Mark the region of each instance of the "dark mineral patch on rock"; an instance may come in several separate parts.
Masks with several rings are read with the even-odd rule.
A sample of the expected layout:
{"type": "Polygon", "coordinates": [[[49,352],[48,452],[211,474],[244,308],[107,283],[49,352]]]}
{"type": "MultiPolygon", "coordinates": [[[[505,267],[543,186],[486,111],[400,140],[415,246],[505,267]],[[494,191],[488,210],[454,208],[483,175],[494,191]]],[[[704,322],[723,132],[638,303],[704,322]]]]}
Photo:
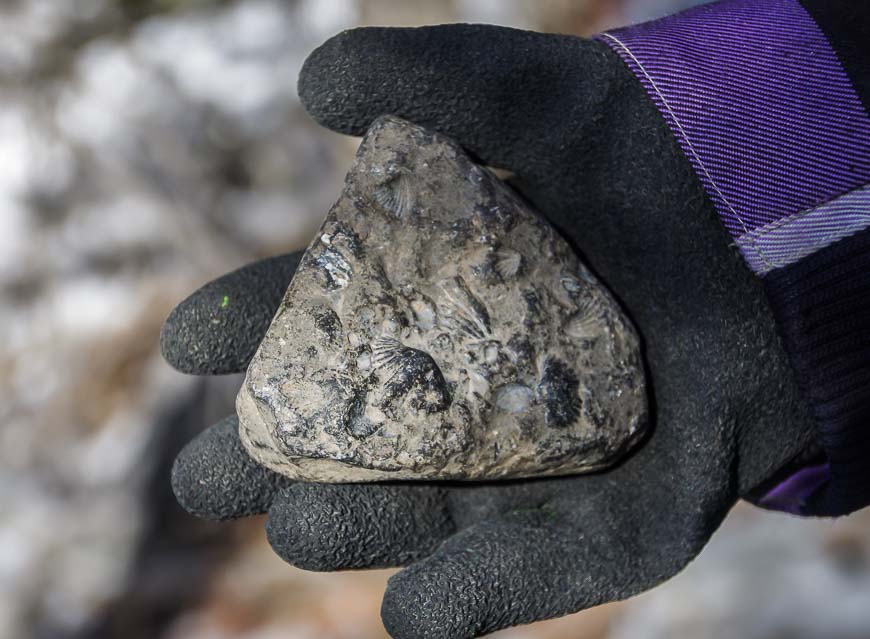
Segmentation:
{"type": "Polygon", "coordinates": [[[555,358],[551,358],[546,361],[544,371],[538,389],[538,394],[546,409],[546,421],[548,425],[561,428],[569,425],[576,420],[580,412],[581,402],[578,394],[579,382],[574,372],[564,363],[555,358]]]}
{"type": "Polygon", "coordinates": [[[304,256],[269,330],[251,364],[237,402],[243,441],[252,457],[271,469],[297,479],[332,482],[395,479],[491,479],[589,472],[616,462],[643,433],[646,422],[646,398],[637,335],[608,292],[593,277],[554,230],[490,172],[474,164],[456,144],[443,137],[389,116],[375,122],[363,140],[342,194],[304,256]]]}

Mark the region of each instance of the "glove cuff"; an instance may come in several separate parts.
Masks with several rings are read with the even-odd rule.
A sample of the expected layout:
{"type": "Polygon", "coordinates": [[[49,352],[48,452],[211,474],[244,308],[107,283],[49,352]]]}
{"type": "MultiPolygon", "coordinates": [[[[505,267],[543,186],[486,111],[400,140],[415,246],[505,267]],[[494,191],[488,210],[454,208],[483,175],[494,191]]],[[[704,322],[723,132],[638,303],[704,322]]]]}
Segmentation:
{"type": "Polygon", "coordinates": [[[870,117],[842,60],[809,10],[796,0],[723,0],[656,21],[597,35],[622,58],[643,85],[669,125],[749,267],[763,279],[800,384],[815,416],[819,443],[827,455],[827,464],[802,473],[773,492],[767,505],[804,514],[844,514],[870,503],[870,344],[870,172],[870,117]]]}
{"type": "MultiPolygon", "coordinates": [[[[786,481],[761,500],[760,505],[780,504],[782,509],[802,514],[837,515],[848,513],[870,504],[870,353],[870,228],[829,246],[786,268],[773,270],[763,279],[774,315],[777,319],[804,395],[807,399],[816,422],[818,443],[827,455],[828,464],[802,476],[802,481],[786,481]]],[[[864,205],[864,214],[870,218],[869,199],[864,205]]]]}

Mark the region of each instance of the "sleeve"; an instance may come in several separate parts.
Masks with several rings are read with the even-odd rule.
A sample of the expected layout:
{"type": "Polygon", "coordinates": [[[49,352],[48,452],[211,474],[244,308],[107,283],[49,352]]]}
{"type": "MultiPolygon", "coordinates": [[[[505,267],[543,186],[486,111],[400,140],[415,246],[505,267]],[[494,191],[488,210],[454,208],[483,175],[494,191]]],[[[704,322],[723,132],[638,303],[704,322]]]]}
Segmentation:
{"type": "Polygon", "coordinates": [[[763,281],[799,383],[815,419],[823,459],[799,469],[759,500],[762,505],[801,514],[839,516],[870,504],[870,106],[870,3],[847,0],[722,0],[656,21],[597,35],[621,57],[643,85],[681,145],[746,263],[763,281]]]}

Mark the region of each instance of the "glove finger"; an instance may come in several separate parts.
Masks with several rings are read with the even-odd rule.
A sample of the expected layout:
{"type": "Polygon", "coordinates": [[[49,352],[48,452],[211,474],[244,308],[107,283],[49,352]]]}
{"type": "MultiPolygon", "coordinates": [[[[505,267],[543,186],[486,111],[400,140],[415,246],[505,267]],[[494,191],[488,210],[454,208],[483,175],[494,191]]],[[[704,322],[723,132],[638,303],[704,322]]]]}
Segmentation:
{"type": "Polygon", "coordinates": [[[224,520],[265,513],[276,493],[290,485],[290,480],[264,468],[253,461],[246,452],[238,436],[238,419],[232,416],[207,429],[185,447],[177,457],[173,466],[171,479],[173,491],[179,504],[189,513],[205,519],[224,520]]]}
{"type": "Polygon", "coordinates": [[[160,340],[162,353],[167,362],[179,371],[190,374],[224,374],[242,372],[246,369],[271,321],[302,256],[302,251],[259,261],[227,274],[205,285],[182,302],[171,312],[162,329],[160,340]]]}
{"type": "Polygon", "coordinates": [[[268,539],[275,552],[287,562],[301,568],[320,571],[397,566],[406,564],[431,553],[440,542],[455,530],[446,505],[445,490],[437,486],[422,484],[325,484],[297,482],[276,497],[270,509],[266,527],[268,539]]]}
{"type": "Polygon", "coordinates": [[[445,541],[432,555],[404,569],[389,580],[381,611],[385,627],[394,639],[411,639],[435,637],[458,639],[476,637],[503,628],[570,613],[598,602],[588,595],[595,575],[579,571],[582,560],[578,547],[579,532],[559,524],[557,515],[542,509],[521,510],[466,528],[445,541]]]}
{"type": "Polygon", "coordinates": [[[524,167],[549,165],[553,150],[564,147],[564,129],[588,107],[601,108],[600,87],[605,85],[614,65],[600,64],[609,53],[603,44],[570,36],[543,34],[487,25],[454,24],[417,28],[359,28],[343,32],[324,43],[307,57],[298,79],[299,94],[305,108],[320,124],[342,133],[361,136],[375,118],[385,114],[393,114],[454,137],[486,163],[519,171],[524,167]]]}

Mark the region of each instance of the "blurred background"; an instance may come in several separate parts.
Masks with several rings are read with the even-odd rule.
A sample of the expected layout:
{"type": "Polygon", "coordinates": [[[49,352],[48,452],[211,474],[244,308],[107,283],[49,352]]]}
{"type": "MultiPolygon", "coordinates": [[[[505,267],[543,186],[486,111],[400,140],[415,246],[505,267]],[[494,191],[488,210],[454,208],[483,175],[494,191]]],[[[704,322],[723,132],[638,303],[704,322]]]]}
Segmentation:
{"type": "MultiPolygon", "coordinates": [[[[231,410],[239,377],[202,380],[177,374],[159,358],[159,327],[173,305],[206,281],[254,259],[303,247],[337,194],[357,141],[322,130],[306,117],[297,99],[294,81],[309,50],[344,28],[365,24],[410,25],[456,21],[485,22],[581,35],[668,13],[698,2],[671,0],[237,0],[1,0],[0,5],[0,495],[0,639],[156,638],[161,639],[375,639],[386,637],[377,613],[388,571],[314,574],[288,567],[269,551],[259,518],[222,525],[194,520],[176,506],[169,487],[169,468],[181,445],[231,410]]],[[[631,601],[496,634],[503,639],[683,638],[862,639],[870,638],[870,511],[837,522],[801,521],[739,505],[695,564],[665,586],[631,601]]]]}

